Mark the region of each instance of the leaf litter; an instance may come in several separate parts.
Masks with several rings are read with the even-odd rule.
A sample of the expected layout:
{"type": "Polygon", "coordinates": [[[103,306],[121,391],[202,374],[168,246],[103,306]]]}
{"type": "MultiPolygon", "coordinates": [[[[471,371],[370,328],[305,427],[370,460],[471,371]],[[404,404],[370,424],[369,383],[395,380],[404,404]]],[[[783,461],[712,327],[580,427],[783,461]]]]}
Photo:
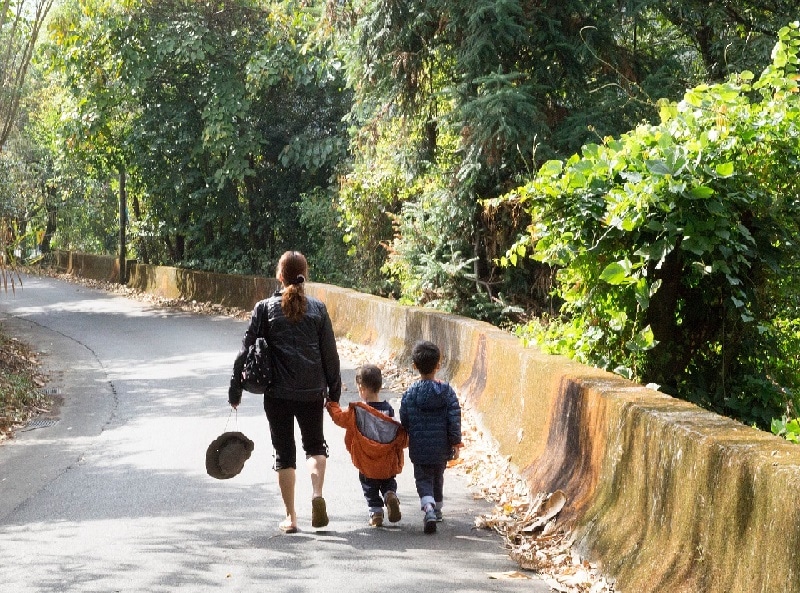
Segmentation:
{"type": "Polygon", "coordinates": [[[0,334],[0,443],[12,437],[15,432],[24,426],[35,415],[48,412],[51,402],[40,390],[46,384],[47,378],[41,370],[42,364],[38,354],[15,338],[7,338],[0,334]]]}

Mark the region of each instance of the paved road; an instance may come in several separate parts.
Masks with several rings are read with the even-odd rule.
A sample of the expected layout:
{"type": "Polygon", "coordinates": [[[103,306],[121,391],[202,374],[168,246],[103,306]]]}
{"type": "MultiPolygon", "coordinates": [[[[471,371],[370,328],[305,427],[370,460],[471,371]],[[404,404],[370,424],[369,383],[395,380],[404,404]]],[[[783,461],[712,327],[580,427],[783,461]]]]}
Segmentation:
{"type": "MultiPolygon", "coordinates": [[[[488,573],[515,570],[494,533],[472,529],[473,517],[489,508],[486,502],[473,500],[461,475],[447,472],[445,519],[436,535],[424,535],[409,466],[398,480],[404,518],[395,528],[368,528],[364,500],[343,444],[343,431],[329,422],[325,432],[332,450],[325,490],[331,522],[324,531],[310,528],[310,483],[306,473],[298,471],[299,534],[288,536],[277,532],[282,511],[271,465],[272,452],[259,397],[246,395],[237,417],[230,416],[225,394],[229,369],[245,328],[244,322],[225,317],[202,316],[154,308],[134,300],[51,279],[24,276],[24,288],[15,295],[0,293],[0,322],[5,330],[43,351],[45,365],[51,374],[50,389],[57,389],[65,399],[54,426],[30,429],[0,447],[0,591],[17,593],[61,591],[110,592],[213,591],[305,593],[320,592],[550,592],[541,580],[494,580],[488,573]],[[239,477],[218,482],[205,474],[204,455],[208,443],[225,430],[240,429],[256,442],[256,449],[239,477]]],[[[349,387],[342,401],[354,398],[353,363],[343,360],[344,381],[349,387]]]]}

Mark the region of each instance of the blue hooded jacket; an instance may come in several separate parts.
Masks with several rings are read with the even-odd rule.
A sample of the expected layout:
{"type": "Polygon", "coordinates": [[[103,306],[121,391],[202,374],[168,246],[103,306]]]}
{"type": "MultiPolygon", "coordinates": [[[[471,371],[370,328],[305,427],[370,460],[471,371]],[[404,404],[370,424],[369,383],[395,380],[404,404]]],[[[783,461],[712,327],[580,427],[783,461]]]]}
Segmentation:
{"type": "Polygon", "coordinates": [[[453,447],[461,442],[461,409],[456,394],[449,384],[433,380],[418,380],[412,384],[402,396],[400,408],[400,422],[409,434],[409,458],[412,463],[425,465],[445,463],[453,457],[453,447]]]}

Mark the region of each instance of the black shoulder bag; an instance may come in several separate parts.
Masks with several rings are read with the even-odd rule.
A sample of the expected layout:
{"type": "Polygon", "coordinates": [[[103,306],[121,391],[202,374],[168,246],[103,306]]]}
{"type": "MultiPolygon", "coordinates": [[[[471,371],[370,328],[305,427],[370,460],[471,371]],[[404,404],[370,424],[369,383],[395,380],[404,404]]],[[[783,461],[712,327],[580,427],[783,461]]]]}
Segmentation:
{"type": "Polygon", "coordinates": [[[273,381],[273,366],[266,336],[267,332],[262,331],[264,324],[269,327],[268,316],[269,312],[267,304],[260,320],[258,332],[258,336],[253,344],[248,349],[243,367],[241,384],[243,390],[256,394],[263,394],[271,385],[273,381]]]}

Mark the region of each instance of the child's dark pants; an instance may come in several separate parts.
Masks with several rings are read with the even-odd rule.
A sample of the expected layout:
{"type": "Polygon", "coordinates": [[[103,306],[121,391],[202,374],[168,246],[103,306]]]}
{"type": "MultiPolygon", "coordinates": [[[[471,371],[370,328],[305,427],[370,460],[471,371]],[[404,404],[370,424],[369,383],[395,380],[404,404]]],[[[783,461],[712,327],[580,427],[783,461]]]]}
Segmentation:
{"type": "Polygon", "coordinates": [[[397,488],[397,483],[395,478],[381,479],[368,478],[359,472],[359,478],[365,498],[366,498],[370,511],[374,512],[382,510],[384,506],[384,501],[383,497],[388,491],[396,492],[397,488]]]}
{"type": "Polygon", "coordinates": [[[444,474],[446,467],[446,462],[436,464],[414,464],[414,475],[418,494],[420,498],[420,503],[423,510],[427,504],[435,505],[437,501],[443,501],[443,494],[444,474]]]}

